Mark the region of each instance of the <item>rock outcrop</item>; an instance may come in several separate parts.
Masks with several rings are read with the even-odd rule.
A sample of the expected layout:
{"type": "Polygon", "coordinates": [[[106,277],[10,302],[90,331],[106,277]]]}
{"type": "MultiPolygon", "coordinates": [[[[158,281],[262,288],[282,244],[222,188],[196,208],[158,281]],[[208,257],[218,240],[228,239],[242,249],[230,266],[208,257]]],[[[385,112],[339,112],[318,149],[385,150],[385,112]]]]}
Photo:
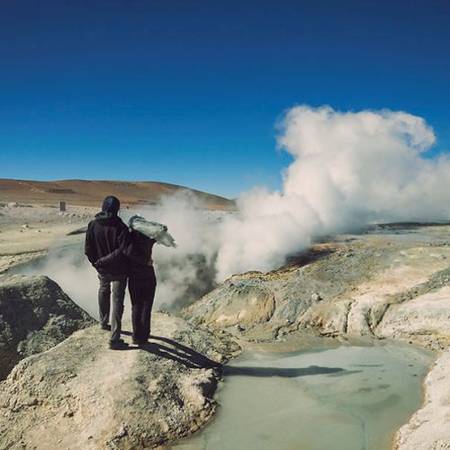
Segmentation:
{"type": "Polygon", "coordinates": [[[136,449],[151,448],[194,432],[212,416],[216,407],[213,396],[221,371],[219,363],[239,352],[240,348],[224,334],[218,335],[188,325],[184,320],[157,312],[152,319],[153,326],[151,342],[144,348],[133,347],[125,351],[108,350],[109,334],[95,326],[76,332],[63,342],[49,350],[29,357],[21,361],[0,385],[0,448],[69,449],[136,449]]]}
{"type": "Polygon", "coordinates": [[[399,304],[392,304],[384,314],[383,318],[376,331],[378,335],[391,338],[405,340],[411,340],[424,346],[435,349],[444,349],[450,346],[450,286],[445,286],[440,289],[415,297],[408,301],[403,302],[399,304]]]}
{"type": "Polygon", "coordinates": [[[68,297],[55,282],[44,276],[23,276],[15,275],[3,279],[0,285],[0,379],[4,379],[17,362],[24,357],[47,350],[64,340],[74,332],[93,324],[94,320],[68,297]]]}
{"type": "Polygon", "coordinates": [[[274,294],[270,290],[251,282],[247,283],[232,282],[227,285],[225,289],[220,289],[206,295],[196,311],[196,316],[201,318],[198,322],[212,324],[218,328],[236,325],[252,325],[264,323],[270,320],[275,310],[275,301],[274,294]],[[220,301],[214,301],[220,296],[220,301]]]}
{"type": "Polygon", "coordinates": [[[424,243],[382,240],[376,240],[365,237],[356,242],[337,243],[334,249],[327,247],[319,252],[316,260],[306,265],[292,265],[266,274],[255,272],[233,276],[217,288],[183,311],[183,315],[195,324],[202,324],[213,328],[234,327],[243,341],[257,339],[269,341],[299,330],[331,336],[368,336],[378,338],[395,338],[415,342],[433,349],[445,348],[450,342],[450,329],[448,323],[450,312],[450,267],[450,247],[446,245],[438,246],[424,243]],[[421,312],[423,305],[427,311],[421,312]]]}

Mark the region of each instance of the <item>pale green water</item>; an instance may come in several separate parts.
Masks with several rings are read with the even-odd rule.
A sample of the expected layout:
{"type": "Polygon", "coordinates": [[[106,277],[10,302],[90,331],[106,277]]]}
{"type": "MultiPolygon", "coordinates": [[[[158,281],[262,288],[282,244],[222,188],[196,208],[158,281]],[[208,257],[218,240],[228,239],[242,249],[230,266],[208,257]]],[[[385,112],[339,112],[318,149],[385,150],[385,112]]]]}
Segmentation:
{"type": "Polygon", "coordinates": [[[217,396],[221,406],[216,417],[203,431],[171,448],[179,450],[336,450],[381,450],[388,449],[394,431],[405,422],[421,404],[421,383],[431,361],[431,354],[410,346],[391,343],[366,347],[356,346],[346,346],[320,351],[283,354],[266,353],[248,354],[232,362],[225,374],[225,384],[217,396]],[[331,372],[337,368],[343,370],[331,372]]]}

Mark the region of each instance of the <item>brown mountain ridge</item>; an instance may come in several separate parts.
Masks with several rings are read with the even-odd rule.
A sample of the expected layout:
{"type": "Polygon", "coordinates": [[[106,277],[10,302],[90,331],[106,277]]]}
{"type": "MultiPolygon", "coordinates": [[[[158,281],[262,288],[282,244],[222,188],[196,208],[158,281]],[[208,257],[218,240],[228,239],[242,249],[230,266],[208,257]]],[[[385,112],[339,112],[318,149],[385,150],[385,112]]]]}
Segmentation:
{"type": "Polygon", "coordinates": [[[85,206],[98,206],[106,195],[116,195],[121,201],[123,205],[150,204],[158,203],[161,197],[181,192],[190,192],[209,209],[229,210],[234,208],[234,202],[226,198],[182,186],[167,183],[148,181],[75,180],[37,181],[29,180],[0,179],[0,202],[20,202],[24,203],[53,204],[63,201],[70,205],[85,206]]]}

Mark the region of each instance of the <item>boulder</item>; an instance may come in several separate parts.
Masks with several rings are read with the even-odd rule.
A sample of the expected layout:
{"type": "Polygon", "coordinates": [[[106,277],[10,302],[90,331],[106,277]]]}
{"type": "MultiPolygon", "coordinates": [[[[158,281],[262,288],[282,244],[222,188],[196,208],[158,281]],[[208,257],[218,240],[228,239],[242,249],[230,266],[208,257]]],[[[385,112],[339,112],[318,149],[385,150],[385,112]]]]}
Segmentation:
{"type": "Polygon", "coordinates": [[[24,357],[47,350],[56,345],[78,330],[91,325],[95,322],[88,314],[74,303],[61,289],[54,281],[44,276],[33,276],[15,275],[4,278],[0,285],[0,359],[2,363],[0,367],[0,379],[4,379],[17,362],[24,357]]]}
{"type": "MultiPolygon", "coordinates": [[[[218,327],[226,327],[236,325],[242,326],[249,325],[253,325],[268,322],[271,318],[276,308],[275,298],[273,292],[259,283],[246,281],[242,282],[228,283],[220,288],[215,290],[208,294],[201,300],[202,304],[194,304],[190,311],[196,319],[196,323],[202,323],[218,327]],[[201,310],[201,314],[197,313],[201,310]]],[[[184,314],[189,315],[189,310],[186,310],[184,314]]]]}
{"type": "MultiPolygon", "coordinates": [[[[76,332],[63,342],[48,351],[28,357],[20,362],[0,385],[0,448],[69,449],[137,449],[151,448],[185,436],[195,431],[212,417],[216,407],[213,397],[221,372],[220,362],[240,352],[239,346],[222,334],[218,336],[208,331],[189,325],[182,319],[157,312],[152,319],[152,334],[150,343],[142,348],[130,346],[130,350],[116,351],[108,349],[109,334],[95,326],[76,332]]],[[[125,326],[124,338],[130,342],[129,326],[125,326]]]]}

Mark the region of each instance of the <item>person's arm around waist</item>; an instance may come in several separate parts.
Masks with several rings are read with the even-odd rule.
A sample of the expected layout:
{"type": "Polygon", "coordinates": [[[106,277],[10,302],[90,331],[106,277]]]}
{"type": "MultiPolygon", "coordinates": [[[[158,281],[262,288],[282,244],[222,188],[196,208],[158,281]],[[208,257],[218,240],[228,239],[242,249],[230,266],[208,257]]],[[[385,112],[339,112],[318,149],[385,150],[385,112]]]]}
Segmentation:
{"type": "Polygon", "coordinates": [[[128,228],[126,228],[119,234],[118,240],[119,246],[114,250],[110,253],[97,260],[94,264],[95,268],[100,268],[110,266],[112,265],[120,258],[126,253],[126,249],[129,244],[130,240],[128,228]]]}

